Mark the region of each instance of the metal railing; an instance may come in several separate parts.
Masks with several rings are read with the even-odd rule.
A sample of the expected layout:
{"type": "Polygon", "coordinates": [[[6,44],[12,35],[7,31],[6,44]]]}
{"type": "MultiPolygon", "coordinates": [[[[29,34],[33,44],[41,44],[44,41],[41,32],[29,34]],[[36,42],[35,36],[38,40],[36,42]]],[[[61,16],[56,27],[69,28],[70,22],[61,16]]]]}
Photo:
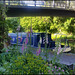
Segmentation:
{"type": "MultiPolygon", "coordinates": [[[[43,7],[47,7],[60,8],[69,9],[73,9],[74,10],[75,9],[75,5],[71,5],[72,1],[60,1],[62,0],[58,1],[53,1],[55,0],[51,1],[20,1],[22,0],[18,1],[11,1],[9,0],[7,1],[3,2],[5,1],[0,1],[0,3],[6,3],[4,4],[9,6],[13,5],[26,6],[36,6],[43,7]]],[[[74,0],[74,2],[75,2],[75,1],[74,0]]]]}

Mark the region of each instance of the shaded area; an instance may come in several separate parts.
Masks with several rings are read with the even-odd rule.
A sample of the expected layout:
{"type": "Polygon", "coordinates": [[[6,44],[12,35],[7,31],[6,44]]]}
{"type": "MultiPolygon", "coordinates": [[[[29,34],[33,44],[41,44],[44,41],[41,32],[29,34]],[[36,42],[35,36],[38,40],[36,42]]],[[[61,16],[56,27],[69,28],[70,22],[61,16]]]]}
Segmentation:
{"type": "Polygon", "coordinates": [[[61,17],[59,16],[66,17],[75,17],[75,11],[73,10],[69,10],[57,8],[56,10],[56,8],[44,7],[38,7],[24,6],[12,6],[12,5],[8,7],[8,9],[7,13],[6,13],[8,17],[16,17],[29,16],[57,16],[61,17]]]}
{"type": "Polygon", "coordinates": [[[71,48],[71,53],[74,53],[75,55],[75,41],[71,42],[73,41],[69,41],[69,44],[71,48]]]}

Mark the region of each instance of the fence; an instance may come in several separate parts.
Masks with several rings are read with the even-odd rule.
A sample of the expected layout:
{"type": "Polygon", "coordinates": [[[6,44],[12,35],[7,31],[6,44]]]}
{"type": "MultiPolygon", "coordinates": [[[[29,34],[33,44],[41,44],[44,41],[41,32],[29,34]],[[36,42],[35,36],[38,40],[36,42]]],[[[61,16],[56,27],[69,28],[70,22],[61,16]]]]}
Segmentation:
{"type": "Polygon", "coordinates": [[[75,7],[73,3],[75,3],[75,2],[68,0],[70,1],[65,0],[67,1],[61,1],[63,0],[57,1],[52,0],[54,1],[23,1],[21,0],[17,1],[13,1],[9,0],[7,1],[3,2],[5,1],[0,1],[0,3],[6,3],[4,4],[10,6],[13,5],[28,6],[36,6],[43,7],[47,7],[60,8],[69,9],[73,9],[74,11],[75,7]]]}

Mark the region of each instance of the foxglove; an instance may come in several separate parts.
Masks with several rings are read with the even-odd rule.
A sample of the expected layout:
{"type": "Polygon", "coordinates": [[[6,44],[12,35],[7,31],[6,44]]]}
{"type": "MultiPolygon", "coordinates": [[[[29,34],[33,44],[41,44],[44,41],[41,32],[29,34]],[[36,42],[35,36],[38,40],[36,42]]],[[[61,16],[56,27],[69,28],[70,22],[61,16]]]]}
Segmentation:
{"type": "Polygon", "coordinates": [[[22,53],[23,55],[24,47],[24,43],[22,46],[22,53]]]}
{"type": "Polygon", "coordinates": [[[61,45],[59,45],[57,53],[58,56],[61,50],[61,45]]]}
{"type": "Polygon", "coordinates": [[[36,54],[37,52],[37,57],[40,53],[41,51],[40,47],[39,50],[37,50],[36,54]]]}

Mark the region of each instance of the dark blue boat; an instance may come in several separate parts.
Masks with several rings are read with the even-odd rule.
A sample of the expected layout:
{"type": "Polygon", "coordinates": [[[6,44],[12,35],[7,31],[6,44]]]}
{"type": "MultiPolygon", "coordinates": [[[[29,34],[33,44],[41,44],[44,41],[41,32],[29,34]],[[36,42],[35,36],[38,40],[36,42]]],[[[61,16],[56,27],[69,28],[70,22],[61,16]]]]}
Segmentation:
{"type": "MultiPolygon", "coordinates": [[[[48,46],[46,47],[55,51],[55,46],[56,48],[55,43],[56,42],[51,39],[51,34],[47,34],[45,38],[45,33],[30,33],[32,34],[29,33],[28,39],[28,43],[26,44],[29,44],[33,47],[37,48],[39,43],[40,43],[41,47],[41,48],[45,48],[45,44],[48,46]],[[31,38],[31,42],[30,41],[31,38]],[[31,34],[31,37],[30,36],[31,34]]],[[[25,43],[25,40],[28,34],[23,32],[19,33],[18,34],[18,45],[23,45],[21,44],[25,43]]],[[[7,35],[11,37],[10,43],[13,44],[17,44],[17,33],[10,33],[7,35]]],[[[69,51],[72,49],[69,47],[69,45],[64,49],[66,50],[62,52],[69,51]]],[[[61,51],[64,47],[64,45],[61,45],[61,51]]]]}

